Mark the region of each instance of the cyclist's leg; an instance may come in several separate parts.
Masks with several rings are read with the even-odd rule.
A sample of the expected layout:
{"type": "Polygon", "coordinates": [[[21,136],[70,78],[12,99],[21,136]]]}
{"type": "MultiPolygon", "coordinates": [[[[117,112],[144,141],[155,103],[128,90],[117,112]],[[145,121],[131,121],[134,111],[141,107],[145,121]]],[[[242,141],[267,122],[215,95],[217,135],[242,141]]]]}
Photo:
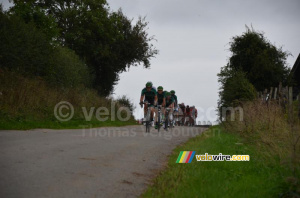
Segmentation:
{"type": "Polygon", "coordinates": [[[178,124],[180,127],[182,120],[182,111],[180,107],[178,110],[178,124]]]}
{"type": "Polygon", "coordinates": [[[154,108],[155,117],[154,121],[155,119],[155,128],[157,128],[158,124],[158,108],[154,108]]]}
{"type": "Polygon", "coordinates": [[[154,119],[156,123],[158,119],[158,108],[154,108],[154,112],[155,114],[154,119]]]}
{"type": "Polygon", "coordinates": [[[192,116],[191,123],[192,126],[194,126],[195,120],[194,121],[194,116],[192,116]]]}
{"type": "Polygon", "coordinates": [[[165,108],[163,107],[161,107],[161,123],[164,119],[165,112],[164,114],[165,111],[165,108]]]}
{"type": "Polygon", "coordinates": [[[189,116],[189,126],[191,126],[192,118],[190,113],[189,116]]]}
{"type": "Polygon", "coordinates": [[[174,110],[175,109],[171,108],[169,114],[169,121],[170,121],[169,125],[171,126],[172,123],[173,125],[174,118],[173,114],[174,110]]]}
{"type": "Polygon", "coordinates": [[[177,112],[175,108],[174,108],[173,112],[172,116],[173,114],[173,123],[175,124],[177,120],[177,112]]]}
{"type": "MultiPolygon", "coordinates": [[[[164,109],[164,128],[166,129],[168,126],[165,124],[168,123],[169,119],[169,113],[167,109],[164,109]]],[[[167,107],[166,106],[166,108],[167,108],[167,107]]]]}
{"type": "Polygon", "coordinates": [[[166,119],[165,118],[165,108],[163,107],[161,108],[162,116],[162,120],[166,119]]]}
{"type": "Polygon", "coordinates": [[[144,120],[145,120],[147,115],[147,111],[148,105],[146,104],[144,104],[144,120]]]}
{"type": "Polygon", "coordinates": [[[149,103],[150,107],[150,112],[151,110],[150,116],[150,120],[153,121],[154,113],[154,99],[153,101],[149,101],[150,105],[149,103]]]}
{"type": "Polygon", "coordinates": [[[154,117],[154,113],[155,111],[154,106],[151,105],[150,108],[151,113],[150,115],[151,121],[155,120],[153,119],[154,117]]]}

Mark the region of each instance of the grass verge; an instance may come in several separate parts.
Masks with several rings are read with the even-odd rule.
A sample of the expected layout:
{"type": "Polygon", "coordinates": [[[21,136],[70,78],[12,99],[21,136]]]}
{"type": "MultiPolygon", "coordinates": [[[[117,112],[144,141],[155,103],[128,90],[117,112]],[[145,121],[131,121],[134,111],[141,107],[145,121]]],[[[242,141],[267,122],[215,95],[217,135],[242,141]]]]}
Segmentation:
{"type": "MultiPolygon", "coordinates": [[[[82,86],[69,88],[59,87],[54,87],[47,84],[46,81],[41,78],[36,77],[28,78],[18,73],[5,70],[4,71],[0,70],[0,130],[20,129],[22,130],[38,128],[63,129],[73,129],[85,127],[94,128],[94,127],[136,125],[133,115],[131,115],[129,120],[125,122],[122,121],[116,116],[116,121],[110,121],[108,120],[104,122],[98,121],[96,116],[98,108],[105,108],[109,113],[111,115],[118,115],[119,108],[126,107],[132,112],[134,108],[134,106],[126,96],[116,99],[99,96],[95,90],[82,86]],[[59,122],[55,117],[54,112],[55,106],[64,100],[70,103],[74,109],[74,115],[70,121],[64,122],[59,122]],[[92,115],[92,121],[86,121],[85,116],[82,109],[85,108],[88,115],[92,115]]],[[[127,116],[126,112],[121,111],[121,117],[124,118],[127,116]]],[[[97,113],[100,115],[103,111],[97,113]]],[[[66,109],[65,113],[69,113],[66,109]]]]}
{"type": "Polygon", "coordinates": [[[193,138],[183,145],[176,148],[171,156],[170,156],[167,169],[160,174],[154,181],[153,186],[152,184],[142,196],[143,197],[232,197],[269,197],[280,196],[285,191],[284,186],[283,178],[291,174],[290,170],[281,166],[278,159],[272,157],[268,158],[260,153],[254,146],[245,144],[237,144],[244,141],[237,135],[223,132],[219,127],[213,127],[200,136],[193,138]],[[217,155],[220,153],[228,155],[240,154],[246,155],[250,155],[250,161],[246,162],[196,162],[195,156],[191,164],[175,164],[180,151],[196,151],[196,155],[205,153],[217,155]]]}
{"type": "Polygon", "coordinates": [[[119,121],[107,121],[103,122],[96,120],[87,121],[81,120],[72,120],[65,122],[54,121],[50,120],[38,121],[1,121],[0,119],[0,130],[26,130],[39,128],[56,129],[79,129],[86,128],[107,127],[118,127],[130,125],[137,125],[136,121],[133,120],[125,122],[119,121]]]}

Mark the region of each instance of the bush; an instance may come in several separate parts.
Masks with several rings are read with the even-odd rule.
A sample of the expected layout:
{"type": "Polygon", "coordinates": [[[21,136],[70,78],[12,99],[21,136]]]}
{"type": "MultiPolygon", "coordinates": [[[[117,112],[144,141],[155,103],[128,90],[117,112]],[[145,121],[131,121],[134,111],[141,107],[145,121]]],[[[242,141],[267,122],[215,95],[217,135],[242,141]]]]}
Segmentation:
{"type": "Polygon", "coordinates": [[[123,96],[118,98],[116,101],[119,105],[120,106],[124,107],[128,107],[131,112],[133,112],[135,108],[134,104],[132,102],[127,96],[123,95],[123,96]]]}
{"type": "Polygon", "coordinates": [[[79,59],[79,58],[75,53],[75,52],[67,48],[60,47],[56,47],[56,51],[53,53],[53,57],[51,62],[51,66],[49,68],[45,77],[48,82],[58,87],[77,87],[81,85],[86,86],[91,86],[91,80],[89,77],[89,71],[87,65],[79,59]]]}
{"type": "Polygon", "coordinates": [[[232,76],[227,79],[226,80],[224,84],[220,93],[220,105],[226,107],[231,106],[235,106],[237,102],[242,101],[250,101],[255,99],[256,97],[256,91],[253,85],[248,81],[243,72],[235,72],[232,76]]]}

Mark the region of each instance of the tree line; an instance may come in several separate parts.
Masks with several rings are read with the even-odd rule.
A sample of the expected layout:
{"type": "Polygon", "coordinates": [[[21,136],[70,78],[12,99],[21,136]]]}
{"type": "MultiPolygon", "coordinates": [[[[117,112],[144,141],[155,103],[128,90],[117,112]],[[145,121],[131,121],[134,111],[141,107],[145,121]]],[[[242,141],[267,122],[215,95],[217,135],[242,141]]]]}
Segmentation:
{"type": "Polygon", "coordinates": [[[158,54],[158,50],[153,46],[154,37],[148,35],[147,30],[148,23],[145,18],[139,17],[135,22],[124,15],[121,9],[112,12],[106,0],[83,0],[79,1],[73,0],[13,0],[14,5],[9,9],[4,11],[1,4],[0,13],[0,68],[15,71],[27,76],[38,76],[44,79],[52,86],[65,88],[81,86],[96,89],[99,94],[103,96],[107,96],[113,92],[114,88],[119,79],[119,74],[132,66],[142,65],[146,68],[150,67],[150,59],[154,57],[158,54]]]}

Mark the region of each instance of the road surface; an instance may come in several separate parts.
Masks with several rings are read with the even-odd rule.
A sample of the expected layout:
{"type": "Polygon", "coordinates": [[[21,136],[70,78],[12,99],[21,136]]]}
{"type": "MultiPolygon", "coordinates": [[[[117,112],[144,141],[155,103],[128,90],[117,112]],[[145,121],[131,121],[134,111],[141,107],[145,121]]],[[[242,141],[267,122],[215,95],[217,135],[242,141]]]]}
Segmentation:
{"type": "Polygon", "coordinates": [[[6,198],[13,197],[81,197],[137,197],[145,190],[159,171],[163,169],[167,162],[167,158],[176,146],[201,133],[205,128],[193,127],[177,127],[171,132],[151,130],[150,134],[145,134],[143,126],[129,126],[119,128],[115,127],[99,128],[95,129],[61,130],[38,129],[27,131],[0,131],[0,197],[6,198]]]}

